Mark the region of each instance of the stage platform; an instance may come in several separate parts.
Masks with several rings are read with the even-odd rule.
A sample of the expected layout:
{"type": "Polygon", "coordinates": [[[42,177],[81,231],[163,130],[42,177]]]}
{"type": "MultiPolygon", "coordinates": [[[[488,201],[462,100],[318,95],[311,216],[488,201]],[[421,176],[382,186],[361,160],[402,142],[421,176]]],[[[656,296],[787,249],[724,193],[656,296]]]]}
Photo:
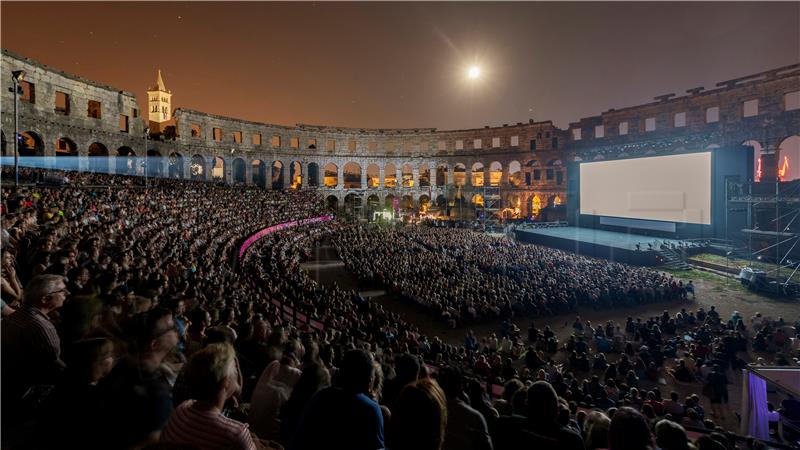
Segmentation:
{"type": "Polygon", "coordinates": [[[644,266],[652,266],[661,263],[658,259],[660,245],[665,243],[679,245],[679,240],[660,238],[649,236],[608,231],[588,228],[570,227],[555,227],[551,228],[522,228],[515,231],[516,238],[521,241],[541,245],[614,261],[644,266]],[[652,244],[652,250],[647,244],[652,244]],[[636,244],[640,246],[638,250],[636,244]]]}

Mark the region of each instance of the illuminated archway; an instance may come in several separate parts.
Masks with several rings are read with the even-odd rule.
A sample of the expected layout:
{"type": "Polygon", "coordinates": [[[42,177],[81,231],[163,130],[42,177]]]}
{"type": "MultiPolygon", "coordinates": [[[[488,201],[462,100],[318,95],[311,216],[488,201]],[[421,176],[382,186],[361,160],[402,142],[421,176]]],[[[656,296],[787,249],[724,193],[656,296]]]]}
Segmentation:
{"type": "MultiPolygon", "coordinates": [[[[471,185],[477,187],[484,187],[484,166],[482,162],[477,162],[472,165],[471,172],[471,185]]],[[[482,196],[481,199],[482,202],[482,196]]]]}
{"type": "Polygon", "coordinates": [[[509,164],[509,184],[513,187],[521,187],[523,180],[522,175],[521,164],[517,161],[511,161],[509,164]]]}
{"type": "Polygon", "coordinates": [[[333,212],[337,212],[338,210],[338,198],[334,195],[329,195],[326,199],[326,205],[329,210],[333,212]]]}
{"type": "Polygon", "coordinates": [[[373,194],[367,198],[366,207],[366,215],[369,220],[372,220],[374,212],[378,211],[380,208],[380,200],[378,196],[373,194]]]}
{"type": "Polygon", "coordinates": [[[781,181],[790,181],[800,178],[800,136],[795,135],[785,139],[779,144],[778,149],[779,160],[778,167],[778,175],[781,181]]]}
{"type": "Polygon", "coordinates": [[[409,164],[404,164],[402,167],[402,187],[414,187],[413,172],[413,167],[409,164]]]}
{"type": "Polygon", "coordinates": [[[44,144],[42,139],[36,132],[30,131],[25,131],[20,133],[18,147],[19,157],[38,156],[44,156],[44,144]]]}
{"type": "Polygon", "coordinates": [[[192,156],[190,163],[190,175],[192,180],[206,180],[206,164],[205,160],[203,156],[198,154],[192,156]]]}
{"type": "MultiPolygon", "coordinates": [[[[56,140],[56,145],[55,154],[57,158],[56,163],[56,168],[64,170],[79,170],[79,154],[76,143],[69,138],[63,137],[56,140]]],[[[22,147],[28,147],[30,144],[22,144],[28,141],[28,139],[23,132],[21,143],[20,141],[20,156],[27,156],[22,152],[22,147]]],[[[27,149],[25,153],[29,153],[27,149]]]]}
{"type": "Polygon", "coordinates": [[[324,168],[324,186],[327,188],[336,188],[339,182],[338,177],[338,165],[331,163],[327,163],[324,168]]]}
{"type": "Polygon", "coordinates": [[[211,173],[212,180],[224,180],[225,176],[225,160],[221,157],[215,157],[213,160],[213,164],[212,168],[211,173]]]}
{"type": "Polygon", "coordinates": [[[471,200],[472,204],[476,207],[483,207],[484,205],[484,199],[482,195],[480,194],[474,194],[471,200]]]}
{"type": "Polygon", "coordinates": [[[531,200],[531,211],[530,211],[532,216],[538,216],[542,208],[542,202],[541,198],[537,195],[534,195],[531,200]]]}
{"type": "Polygon", "coordinates": [[[502,178],[502,163],[495,161],[490,164],[489,185],[495,187],[500,185],[502,178]]]}
{"type": "MultiPolygon", "coordinates": [[[[361,166],[357,163],[352,161],[345,164],[343,168],[344,189],[361,189],[361,177],[362,171],[361,166]]],[[[359,207],[360,205],[360,197],[359,199],[359,207]]]]}
{"type": "Polygon", "coordinates": [[[391,163],[387,163],[384,168],[384,187],[389,188],[395,188],[397,185],[397,170],[395,165],[391,163]]]}
{"type": "Polygon", "coordinates": [[[367,167],[367,173],[366,171],[367,179],[367,188],[378,188],[380,185],[380,171],[379,167],[375,164],[369,164],[367,167]]]}
{"type": "Polygon", "coordinates": [[[162,170],[162,155],[158,150],[152,149],[147,150],[147,176],[161,177],[163,175],[162,170]]]}
{"type": "Polygon", "coordinates": [[[419,168],[419,187],[431,187],[430,171],[430,167],[426,164],[422,164],[419,168]]]}
{"type": "Polygon", "coordinates": [[[290,164],[290,178],[291,182],[290,185],[291,189],[300,189],[302,186],[302,167],[299,161],[292,161],[290,164]]]}
{"type": "Polygon", "coordinates": [[[424,194],[420,196],[418,201],[420,213],[424,213],[423,214],[427,212],[430,206],[430,198],[426,195],[424,194]]]}
{"type": "Polygon", "coordinates": [[[466,182],[466,169],[465,165],[461,163],[457,163],[454,167],[453,174],[453,184],[456,186],[465,186],[466,182]]]}
{"type": "Polygon", "coordinates": [[[398,205],[395,205],[395,196],[391,194],[390,194],[385,197],[384,204],[386,208],[392,211],[396,210],[398,205]]]}
{"type": "Polygon", "coordinates": [[[436,169],[436,185],[441,187],[447,184],[448,173],[448,169],[447,165],[443,164],[439,164],[436,169]]]}
{"type": "Polygon", "coordinates": [[[284,172],[285,168],[282,162],[278,160],[274,160],[272,164],[271,169],[271,186],[273,190],[282,190],[285,188],[284,183],[284,172]]]}
{"type": "Polygon", "coordinates": [[[760,181],[764,172],[765,167],[763,167],[762,152],[763,148],[761,144],[757,141],[753,140],[749,140],[742,143],[743,146],[749,146],[753,148],[753,154],[754,170],[753,177],[756,182],[760,181]]]}
{"type": "Polygon", "coordinates": [[[414,205],[413,198],[411,195],[404,195],[401,199],[400,206],[403,210],[408,211],[410,211],[414,209],[414,205]]]}

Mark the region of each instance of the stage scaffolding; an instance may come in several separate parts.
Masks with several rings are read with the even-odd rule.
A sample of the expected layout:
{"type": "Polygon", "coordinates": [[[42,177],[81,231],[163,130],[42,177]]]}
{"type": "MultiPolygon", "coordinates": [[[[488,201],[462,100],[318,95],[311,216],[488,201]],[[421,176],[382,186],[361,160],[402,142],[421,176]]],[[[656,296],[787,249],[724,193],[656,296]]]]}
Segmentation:
{"type": "Polygon", "coordinates": [[[775,267],[766,271],[768,279],[775,281],[776,290],[782,285],[785,289],[789,284],[796,284],[795,277],[800,266],[800,179],[789,182],[745,182],[731,181],[726,183],[725,210],[725,230],[726,238],[734,243],[727,255],[748,260],[751,266],[757,261],[765,263],[772,263],[775,267]]]}

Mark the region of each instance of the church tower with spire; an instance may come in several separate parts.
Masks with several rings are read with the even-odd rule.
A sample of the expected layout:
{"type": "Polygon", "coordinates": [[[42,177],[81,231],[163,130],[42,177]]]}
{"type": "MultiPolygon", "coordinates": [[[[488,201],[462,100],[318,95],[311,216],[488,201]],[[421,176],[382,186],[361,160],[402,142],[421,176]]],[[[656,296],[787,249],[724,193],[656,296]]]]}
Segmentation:
{"type": "Polygon", "coordinates": [[[171,109],[171,91],[166,88],[159,68],[157,78],[156,85],[148,89],[149,122],[161,125],[172,120],[171,109]]]}

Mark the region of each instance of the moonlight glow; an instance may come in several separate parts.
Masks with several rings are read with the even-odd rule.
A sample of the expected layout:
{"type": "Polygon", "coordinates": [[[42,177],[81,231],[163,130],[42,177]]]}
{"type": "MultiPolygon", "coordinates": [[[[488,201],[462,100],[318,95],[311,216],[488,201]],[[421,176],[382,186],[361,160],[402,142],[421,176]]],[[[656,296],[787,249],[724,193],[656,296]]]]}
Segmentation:
{"type": "Polygon", "coordinates": [[[481,74],[481,70],[479,67],[475,66],[471,66],[468,70],[467,74],[469,79],[475,79],[479,78],[481,74]]]}

